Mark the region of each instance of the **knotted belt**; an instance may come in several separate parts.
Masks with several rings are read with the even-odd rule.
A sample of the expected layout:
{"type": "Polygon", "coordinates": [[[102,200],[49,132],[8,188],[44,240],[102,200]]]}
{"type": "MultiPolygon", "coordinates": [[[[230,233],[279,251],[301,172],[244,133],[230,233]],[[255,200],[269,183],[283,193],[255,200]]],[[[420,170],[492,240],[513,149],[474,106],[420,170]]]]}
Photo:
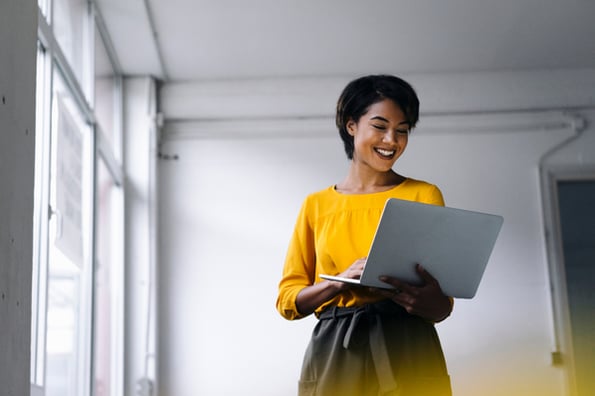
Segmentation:
{"type": "Polygon", "coordinates": [[[343,348],[349,349],[352,337],[358,325],[363,318],[367,318],[369,325],[369,342],[372,359],[375,367],[380,389],[382,393],[389,392],[397,388],[397,383],[394,377],[390,360],[388,355],[382,323],[382,317],[386,315],[401,315],[406,312],[399,306],[391,302],[383,301],[378,303],[365,305],[358,307],[334,307],[326,310],[319,315],[319,320],[327,320],[350,316],[351,320],[343,339],[343,348]]]}

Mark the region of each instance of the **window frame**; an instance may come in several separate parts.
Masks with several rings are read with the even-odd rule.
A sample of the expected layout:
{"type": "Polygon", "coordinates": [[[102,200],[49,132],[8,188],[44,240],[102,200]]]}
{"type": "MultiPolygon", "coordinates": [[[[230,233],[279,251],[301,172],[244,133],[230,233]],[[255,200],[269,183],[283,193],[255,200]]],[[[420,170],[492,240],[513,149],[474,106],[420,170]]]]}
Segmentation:
{"type": "Polygon", "coordinates": [[[119,218],[112,224],[118,229],[113,233],[118,235],[115,254],[120,264],[115,280],[121,297],[113,313],[119,326],[115,330],[116,346],[112,352],[115,396],[123,395],[124,349],[124,241],[124,189],[122,140],[123,136],[123,76],[102,17],[94,1],[84,1],[84,12],[85,44],[82,77],[83,81],[79,81],[58,43],[51,26],[53,4],[52,0],[43,0],[38,3],[38,55],[36,120],[37,124],[36,166],[35,181],[33,279],[32,289],[31,360],[31,394],[36,395],[45,395],[47,367],[46,356],[47,344],[48,272],[50,242],[49,237],[51,210],[51,183],[52,139],[51,132],[55,73],[59,73],[90,131],[89,151],[90,165],[88,182],[83,192],[90,200],[89,250],[84,260],[90,265],[88,314],[84,314],[85,326],[90,329],[84,341],[85,361],[76,371],[76,376],[81,376],[82,386],[78,389],[86,395],[94,394],[93,381],[94,341],[93,337],[95,284],[97,204],[96,197],[97,170],[100,162],[104,164],[114,184],[118,188],[114,218],[119,218]],[[113,95],[115,142],[111,143],[98,123],[94,112],[95,60],[95,40],[96,28],[108,54],[109,61],[114,73],[113,95]]]}

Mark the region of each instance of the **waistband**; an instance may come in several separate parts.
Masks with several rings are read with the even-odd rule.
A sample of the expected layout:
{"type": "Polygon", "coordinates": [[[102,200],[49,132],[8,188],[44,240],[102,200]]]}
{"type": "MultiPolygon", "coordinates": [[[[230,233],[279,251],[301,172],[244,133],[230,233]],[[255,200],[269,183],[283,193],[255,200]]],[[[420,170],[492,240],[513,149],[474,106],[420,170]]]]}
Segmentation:
{"type": "Polygon", "coordinates": [[[318,315],[318,320],[323,320],[334,319],[342,317],[351,316],[357,313],[362,314],[364,313],[370,315],[370,314],[389,315],[409,315],[404,308],[393,302],[388,300],[383,300],[378,302],[360,306],[348,307],[330,307],[326,309],[318,315]]]}
{"type": "Polygon", "coordinates": [[[386,316],[405,315],[409,315],[402,307],[391,301],[385,300],[379,302],[356,307],[336,307],[328,308],[319,315],[319,320],[330,320],[351,317],[350,323],[343,339],[343,348],[348,349],[350,345],[352,336],[359,323],[362,318],[366,317],[370,323],[369,332],[369,342],[371,355],[375,366],[380,388],[385,392],[393,390],[397,388],[389,356],[387,351],[386,342],[383,329],[382,318],[386,316]]]}

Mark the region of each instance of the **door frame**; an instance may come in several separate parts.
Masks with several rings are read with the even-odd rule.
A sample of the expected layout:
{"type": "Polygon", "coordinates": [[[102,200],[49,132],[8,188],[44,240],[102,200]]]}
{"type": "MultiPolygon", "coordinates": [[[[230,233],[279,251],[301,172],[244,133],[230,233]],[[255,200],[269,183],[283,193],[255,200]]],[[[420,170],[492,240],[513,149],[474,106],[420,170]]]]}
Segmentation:
{"type": "Polygon", "coordinates": [[[544,165],[540,168],[544,229],[548,274],[552,312],[554,340],[552,355],[552,365],[562,367],[565,373],[567,396],[579,396],[576,384],[576,373],[572,340],[572,334],[566,277],[559,205],[558,183],[572,181],[595,181],[595,164],[583,165],[544,165]]]}

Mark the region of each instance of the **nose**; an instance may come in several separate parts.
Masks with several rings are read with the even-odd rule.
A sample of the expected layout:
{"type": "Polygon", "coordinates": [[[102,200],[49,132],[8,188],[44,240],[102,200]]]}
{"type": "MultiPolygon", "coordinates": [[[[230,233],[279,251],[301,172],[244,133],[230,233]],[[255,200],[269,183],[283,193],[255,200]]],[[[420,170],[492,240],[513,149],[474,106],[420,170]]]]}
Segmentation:
{"type": "Polygon", "coordinates": [[[383,137],[383,142],[393,144],[391,143],[395,143],[397,139],[397,138],[396,134],[398,133],[390,130],[386,132],[383,137]]]}

